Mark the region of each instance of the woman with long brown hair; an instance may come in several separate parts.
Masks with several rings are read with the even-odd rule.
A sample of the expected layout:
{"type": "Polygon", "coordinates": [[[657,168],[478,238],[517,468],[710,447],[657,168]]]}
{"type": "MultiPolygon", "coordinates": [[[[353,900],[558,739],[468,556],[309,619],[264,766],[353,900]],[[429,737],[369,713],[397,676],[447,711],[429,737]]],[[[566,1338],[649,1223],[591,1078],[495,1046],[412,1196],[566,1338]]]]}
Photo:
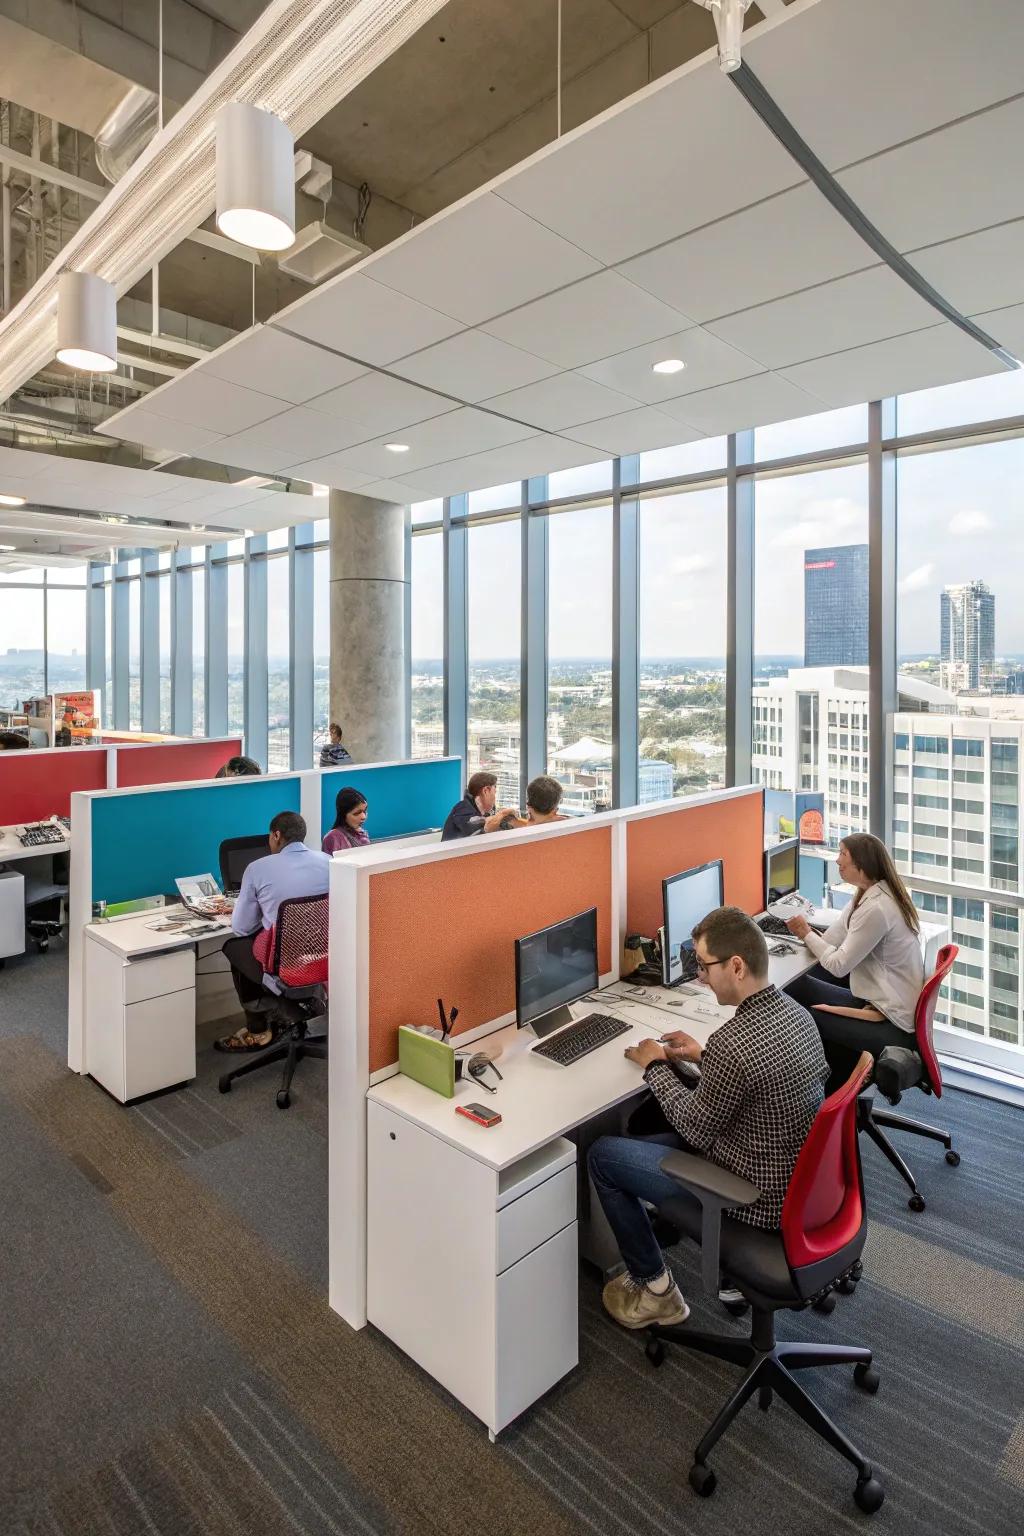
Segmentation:
{"type": "Polygon", "coordinates": [[[831,1071],[828,1093],[847,1079],[863,1049],[876,1057],[887,1045],[907,1045],[913,1042],[916,1003],[925,978],[918,913],[884,843],[869,833],[855,833],[841,840],[837,862],[841,879],[857,888],[855,897],[823,935],[816,933],[802,916],[790,918],[787,925],[817,958],[818,965],[786,990],[816,1018],[831,1071]]]}

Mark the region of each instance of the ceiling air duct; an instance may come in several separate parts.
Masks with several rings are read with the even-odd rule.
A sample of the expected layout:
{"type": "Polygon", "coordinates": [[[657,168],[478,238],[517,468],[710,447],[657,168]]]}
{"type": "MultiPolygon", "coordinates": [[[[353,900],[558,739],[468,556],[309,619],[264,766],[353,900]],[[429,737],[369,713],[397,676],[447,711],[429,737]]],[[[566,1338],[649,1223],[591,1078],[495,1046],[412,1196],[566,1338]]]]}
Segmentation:
{"type": "Polygon", "coordinates": [[[158,125],[158,95],[142,85],[132,85],[123,98],[103,122],[95,136],[94,145],[96,166],[110,184],[116,184],[136,160],[156,133],[158,125]]]}

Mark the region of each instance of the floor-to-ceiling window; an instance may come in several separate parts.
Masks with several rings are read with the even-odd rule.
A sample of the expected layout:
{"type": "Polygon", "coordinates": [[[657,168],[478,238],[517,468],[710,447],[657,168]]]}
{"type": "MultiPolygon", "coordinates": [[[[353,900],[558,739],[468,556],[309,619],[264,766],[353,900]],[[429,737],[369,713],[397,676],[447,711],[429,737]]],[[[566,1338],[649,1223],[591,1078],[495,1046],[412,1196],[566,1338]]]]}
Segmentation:
{"type": "Polygon", "coordinates": [[[548,627],[547,770],[564,785],[562,811],[575,815],[589,814],[612,805],[612,507],[608,504],[548,515],[548,627]]]}
{"type": "Polygon", "coordinates": [[[412,509],[413,535],[411,542],[411,635],[410,658],[411,694],[410,707],[412,756],[416,758],[441,756],[444,752],[444,692],[443,683],[444,627],[443,537],[440,526],[442,502],[435,501],[413,505],[412,509]]]}
{"type": "Polygon", "coordinates": [[[313,763],[319,762],[319,750],[328,740],[330,685],[330,609],[331,593],[330,582],[329,519],[314,522],[313,535],[315,547],[312,557],[314,594],[313,619],[313,763]]]}
{"type": "Polygon", "coordinates": [[[290,765],[290,649],[289,632],[290,610],[288,536],[287,529],[268,535],[267,578],[268,747],[268,769],[287,769],[290,765]]]}
{"type": "Polygon", "coordinates": [[[205,553],[197,551],[197,563],[193,565],[191,573],[192,637],[192,735],[203,736],[206,731],[206,613],[207,591],[205,553]]]}
{"type": "Polygon", "coordinates": [[[509,520],[468,527],[468,673],[467,776],[482,768],[498,774],[498,804],[520,803],[520,585],[521,539],[519,515],[509,520]]]}
{"type": "Polygon", "coordinates": [[[244,688],[245,664],[245,541],[240,539],[227,545],[227,694],[228,704],[227,727],[230,734],[245,734],[245,692],[244,688]]]}
{"type": "Polygon", "coordinates": [[[20,571],[0,569],[0,708],[15,708],[26,698],[52,692],[81,690],[86,686],[86,566],[35,567],[20,571]]]}

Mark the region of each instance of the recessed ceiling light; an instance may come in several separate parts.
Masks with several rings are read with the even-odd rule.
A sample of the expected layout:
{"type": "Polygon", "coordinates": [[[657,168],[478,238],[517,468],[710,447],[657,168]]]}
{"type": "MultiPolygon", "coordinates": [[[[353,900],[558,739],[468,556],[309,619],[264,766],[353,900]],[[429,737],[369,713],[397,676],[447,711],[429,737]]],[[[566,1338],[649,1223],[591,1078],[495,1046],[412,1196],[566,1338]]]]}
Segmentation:
{"type": "Polygon", "coordinates": [[[21,496],[9,493],[0,493],[0,505],[11,507],[20,507],[26,505],[26,498],[21,496]]]}
{"type": "Polygon", "coordinates": [[[404,453],[410,451],[410,445],[396,442],[384,443],[385,450],[398,454],[404,453]]]}
{"type": "Polygon", "coordinates": [[[662,374],[669,375],[677,373],[685,369],[686,365],[682,359],[676,358],[669,358],[660,361],[652,365],[652,371],[657,374],[662,374]]]}

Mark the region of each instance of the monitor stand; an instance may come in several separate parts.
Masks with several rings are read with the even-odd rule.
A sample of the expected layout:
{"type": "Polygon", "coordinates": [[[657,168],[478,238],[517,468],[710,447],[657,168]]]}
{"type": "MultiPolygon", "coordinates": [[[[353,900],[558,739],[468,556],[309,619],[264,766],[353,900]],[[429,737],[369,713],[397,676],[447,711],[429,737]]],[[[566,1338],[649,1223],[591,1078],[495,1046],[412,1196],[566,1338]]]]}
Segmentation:
{"type": "Polygon", "coordinates": [[[538,1039],[542,1039],[565,1025],[573,1022],[573,1016],[569,1005],[565,1004],[558,1007],[532,1021],[532,1027],[538,1039]]]}

